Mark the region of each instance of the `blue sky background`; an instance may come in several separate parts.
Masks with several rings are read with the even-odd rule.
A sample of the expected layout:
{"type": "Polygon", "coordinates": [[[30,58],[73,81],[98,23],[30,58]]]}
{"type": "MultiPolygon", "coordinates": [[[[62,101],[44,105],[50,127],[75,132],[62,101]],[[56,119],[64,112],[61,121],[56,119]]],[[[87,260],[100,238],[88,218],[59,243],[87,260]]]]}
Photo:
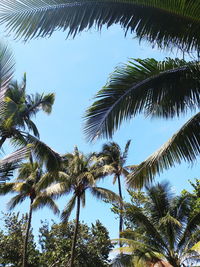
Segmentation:
{"type": "MultiPolygon", "coordinates": [[[[81,34],[74,39],[70,38],[66,39],[66,32],[55,32],[51,38],[38,39],[30,41],[24,44],[22,41],[15,41],[12,36],[8,37],[2,29],[0,36],[7,40],[14,53],[16,62],[16,71],[15,76],[19,81],[25,71],[27,74],[28,93],[40,92],[55,92],[56,99],[51,116],[39,113],[36,120],[41,136],[41,140],[46,142],[50,146],[59,153],[72,152],[76,144],[81,152],[88,153],[100,150],[102,145],[107,140],[100,140],[93,144],[87,143],[83,133],[83,116],[87,107],[92,104],[94,95],[106,82],[109,75],[118,64],[126,63],[129,58],[143,58],[152,57],[158,59],[163,59],[167,56],[175,57],[176,54],[159,51],[144,43],[139,44],[138,40],[129,35],[125,38],[124,33],[119,26],[115,26],[108,29],[104,29],[101,33],[95,31],[95,29],[81,34]]],[[[163,144],[186,121],[189,116],[184,117],[178,120],[149,120],[140,116],[123,124],[118,132],[114,135],[113,140],[115,140],[123,149],[128,139],[132,140],[127,164],[138,164],[146,158],[163,144]]],[[[108,228],[111,238],[116,238],[118,235],[118,222],[115,215],[111,213],[109,205],[93,199],[89,195],[86,201],[86,208],[81,210],[81,219],[90,224],[98,219],[108,228]]],[[[187,179],[199,178],[199,161],[192,167],[186,163],[164,172],[157,180],[169,180],[177,194],[184,188],[191,190],[187,179]]],[[[41,220],[53,218],[58,221],[59,219],[53,216],[52,212],[47,209],[43,209],[35,213],[32,224],[36,236],[41,220]]],[[[112,177],[108,177],[101,185],[113,190],[117,190],[117,185],[113,186],[112,181],[112,177]]],[[[68,197],[64,197],[58,201],[61,210],[67,202],[68,197]]],[[[2,201],[2,210],[6,211],[6,202],[11,196],[6,196],[2,201]]],[[[26,203],[21,207],[16,209],[16,211],[27,212],[28,204],[26,203]]],[[[74,219],[74,212],[70,218],[74,219]]]]}

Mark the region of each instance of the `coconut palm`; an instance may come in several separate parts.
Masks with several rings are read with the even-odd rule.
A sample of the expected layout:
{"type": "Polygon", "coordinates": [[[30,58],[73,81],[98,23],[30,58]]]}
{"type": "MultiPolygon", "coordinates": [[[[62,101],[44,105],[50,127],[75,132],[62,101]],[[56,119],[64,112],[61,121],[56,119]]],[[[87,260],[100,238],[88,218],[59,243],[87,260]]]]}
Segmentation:
{"type": "Polygon", "coordinates": [[[40,36],[42,37],[49,36],[56,30],[68,30],[68,34],[74,36],[78,33],[93,26],[100,30],[104,24],[108,27],[114,24],[119,24],[123,28],[125,32],[129,31],[134,34],[140,39],[144,39],[149,41],[153,44],[157,44],[161,47],[169,47],[173,46],[180,47],[185,50],[199,49],[200,41],[199,31],[200,27],[199,13],[200,13],[199,1],[169,0],[165,1],[159,0],[149,0],[148,2],[144,0],[115,0],[117,1],[105,0],[102,1],[98,0],[78,0],[75,2],[71,0],[66,1],[64,0],[2,0],[0,6],[0,21],[5,24],[9,31],[14,31],[18,38],[22,37],[26,40],[32,38],[40,36]]]}
{"type": "Polygon", "coordinates": [[[78,232],[80,212],[80,205],[85,206],[86,196],[86,191],[90,191],[93,196],[99,199],[106,199],[112,201],[120,201],[120,197],[111,191],[107,189],[101,187],[97,187],[96,184],[97,180],[107,174],[111,168],[110,166],[106,166],[100,167],[94,163],[93,159],[93,155],[86,156],[80,152],[76,146],[73,154],[68,154],[64,156],[65,162],[60,172],[51,174],[47,173],[41,180],[39,184],[39,188],[47,188],[45,191],[47,195],[57,197],[63,195],[69,195],[71,192],[73,195],[62,212],[61,217],[63,221],[67,221],[73,209],[76,204],[76,210],[75,229],[72,244],[71,252],[71,256],[69,266],[72,267],[76,265],[74,265],[75,255],[75,250],[78,232]]]}
{"type": "Polygon", "coordinates": [[[200,255],[195,248],[200,240],[199,225],[200,213],[195,214],[191,213],[190,200],[188,196],[184,196],[178,197],[173,195],[167,183],[162,183],[155,186],[149,187],[147,189],[148,200],[143,208],[139,208],[131,205],[127,205],[127,209],[128,215],[135,227],[132,231],[128,230],[123,233],[125,237],[120,240],[127,244],[129,253],[132,251],[132,260],[136,259],[146,261],[149,267],[148,263],[153,263],[166,262],[170,264],[169,266],[177,267],[190,266],[200,260],[200,255]]]}
{"type": "MultiPolygon", "coordinates": [[[[200,74],[200,66],[198,62],[187,62],[183,60],[167,58],[165,61],[157,61],[154,59],[134,60],[130,60],[128,64],[121,67],[117,68],[106,85],[97,94],[97,99],[87,111],[86,116],[87,120],[85,130],[89,140],[102,136],[111,138],[115,130],[118,129],[123,121],[132,118],[138,114],[143,114],[148,117],[169,119],[174,117],[178,117],[188,112],[194,112],[199,110],[200,84],[199,76],[200,74]]],[[[167,142],[155,153],[142,163],[135,168],[128,178],[128,182],[130,186],[141,187],[152,180],[157,173],[159,174],[165,169],[167,169],[184,160],[188,162],[192,162],[199,156],[200,150],[200,114],[198,111],[191,119],[182,126],[180,130],[175,133],[171,139],[167,142]]]]}
{"type": "MultiPolygon", "coordinates": [[[[118,186],[118,190],[120,198],[123,199],[121,184],[121,175],[123,175],[126,177],[129,173],[125,167],[126,159],[127,161],[128,152],[131,140],[128,140],[125,146],[125,148],[123,152],[122,152],[120,147],[117,143],[113,142],[109,142],[109,143],[103,145],[102,150],[98,155],[100,159],[104,164],[112,166],[113,169],[112,174],[114,175],[113,182],[114,185],[117,180],[118,186]]],[[[119,236],[123,229],[123,220],[122,213],[123,207],[124,206],[120,205],[119,225],[119,236]]]]}
{"type": "Polygon", "coordinates": [[[23,262],[22,267],[28,267],[28,257],[27,253],[29,233],[31,225],[32,215],[33,210],[47,206],[51,208],[55,212],[53,213],[58,213],[59,211],[57,206],[50,196],[46,195],[42,190],[38,190],[37,185],[42,177],[43,173],[41,165],[31,160],[30,163],[23,163],[19,169],[17,177],[14,182],[8,182],[0,185],[0,195],[4,195],[8,193],[15,193],[16,195],[12,197],[8,204],[9,209],[11,210],[17,205],[21,203],[28,198],[30,201],[29,213],[24,242],[23,253],[23,262]]]}
{"type": "Polygon", "coordinates": [[[34,134],[34,136],[39,137],[39,133],[37,128],[31,118],[36,115],[38,111],[42,110],[48,114],[52,113],[51,112],[55,97],[53,93],[47,94],[38,94],[38,93],[30,95],[26,94],[26,74],[24,74],[23,80],[20,85],[17,81],[11,81],[8,86],[9,87],[5,94],[3,110],[1,113],[0,131],[1,135],[1,139],[0,144],[4,143],[7,138],[11,138],[16,135],[28,130],[34,134]]]}

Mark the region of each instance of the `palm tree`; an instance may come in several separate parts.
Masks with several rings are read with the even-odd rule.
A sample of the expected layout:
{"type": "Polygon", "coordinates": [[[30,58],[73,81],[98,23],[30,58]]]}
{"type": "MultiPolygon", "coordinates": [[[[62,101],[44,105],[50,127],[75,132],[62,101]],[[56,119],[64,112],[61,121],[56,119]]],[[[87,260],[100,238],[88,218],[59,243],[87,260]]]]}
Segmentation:
{"type": "MultiPolygon", "coordinates": [[[[124,175],[125,177],[130,173],[126,170],[125,165],[125,163],[127,159],[128,153],[129,148],[131,140],[128,140],[125,146],[125,148],[123,152],[122,152],[120,147],[117,143],[113,142],[109,142],[109,143],[103,145],[102,150],[99,154],[98,157],[99,155],[100,160],[102,160],[104,164],[109,165],[113,168],[112,172],[110,173],[114,174],[113,183],[114,185],[117,180],[118,185],[118,189],[120,198],[123,199],[122,193],[121,182],[121,175],[124,175]]],[[[119,236],[123,229],[123,218],[122,214],[123,208],[122,204],[120,204],[119,226],[119,236]]],[[[121,242],[120,245],[121,247],[121,242]]]]}
{"type": "Polygon", "coordinates": [[[100,187],[96,187],[96,181],[101,178],[108,173],[111,168],[110,166],[106,166],[100,167],[94,163],[93,159],[93,155],[86,156],[79,152],[78,148],[75,146],[74,153],[68,154],[64,156],[65,162],[60,172],[51,174],[47,173],[41,180],[39,184],[39,188],[42,189],[48,187],[45,191],[47,195],[57,197],[63,195],[67,195],[73,193],[72,198],[68,202],[61,215],[62,221],[67,221],[73,209],[76,204],[76,210],[75,229],[73,238],[72,242],[71,255],[69,266],[72,267],[74,266],[75,252],[76,243],[78,234],[79,221],[80,213],[80,205],[85,206],[86,196],[86,191],[90,191],[93,196],[99,199],[106,199],[112,201],[112,202],[121,200],[119,196],[107,189],[100,187]]]}
{"type": "MultiPolygon", "coordinates": [[[[154,263],[164,262],[169,264],[169,266],[178,267],[190,266],[200,259],[200,254],[196,251],[195,253],[195,244],[200,241],[199,226],[200,212],[195,214],[191,212],[190,201],[189,196],[182,196],[178,197],[173,195],[167,183],[162,183],[155,186],[149,187],[147,189],[148,200],[142,209],[132,205],[127,205],[127,209],[128,215],[135,227],[132,231],[128,230],[123,233],[125,237],[120,240],[129,246],[124,250],[128,249],[129,255],[132,250],[132,260],[144,261],[148,267],[148,263],[154,263]]],[[[125,248],[121,248],[122,251],[125,248]]]]}
{"type": "Polygon", "coordinates": [[[8,193],[17,193],[16,196],[12,197],[8,204],[9,210],[13,209],[16,205],[21,204],[25,199],[29,198],[30,202],[30,205],[27,225],[24,242],[23,253],[23,262],[22,267],[28,267],[28,257],[27,253],[29,233],[31,225],[32,215],[33,210],[46,206],[50,207],[54,212],[54,213],[58,213],[59,211],[57,206],[50,196],[46,195],[42,190],[38,190],[37,185],[42,177],[43,173],[41,165],[31,160],[30,163],[23,163],[19,169],[17,179],[13,182],[8,182],[0,185],[0,195],[4,195],[8,193]]]}
{"type": "Polygon", "coordinates": [[[157,44],[160,47],[170,47],[175,46],[185,50],[199,49],[200,43],[200,37],[199,33],[200,27],[200,22],[199,17],[200,9],[198,1],[170,0],[166,1],[158,0],[149,0],[148,2],[144,0],[115,0],[117,1],[106,0],[102,1],[98,0],[78,0],[75,2],[72,0],[64,1],[66,0],[31,0],[2,0],[0,6],[0,21],[5,24],[9,32],[14,31],[17,38],[22,38],[26,40],[35,37],[43,37],[50,36],[56,30],[68,30],[68,35],[74,36],[78,33],[95,26],[100,31],[103,25],[108,27],[114,24],[119,24],[124,30],[126,34],[129,31],[135,34],[140,40],[144,39],[149,41],[153,45],[157,44]]]}
{"type": "MultiPolygon", "coordinates": [[[[105,87],[97,93],[98,100],[88,109],[86,115],[87,121],[85,131],[90,141],[97,137],[102,136],[111,138],[115,130],[118,129],[122,122],[135,116],[141,113],[148,117],[169,119],[174,117],[178,117],[189,111],[195,112],[199,110],[200,80],[199,81],[200,70],[200,66],[198,62],[187,62],[183,60],[167,58],[165,61],[156,61],[155,59],[131,60],[128,64],[118,68],[112,75],[109,81],[105,87]]],[[[167,169],[184,160],[190,162],[194,161],[200,153],[200,113],[198,112],[174,134],[172,138],[167,142],[156,152],[143,162],[137,166],[128,178],[129,185],[140,188],[145,184],[152,181],[155,175],[160,173],[165,169],[167,169]]]]}

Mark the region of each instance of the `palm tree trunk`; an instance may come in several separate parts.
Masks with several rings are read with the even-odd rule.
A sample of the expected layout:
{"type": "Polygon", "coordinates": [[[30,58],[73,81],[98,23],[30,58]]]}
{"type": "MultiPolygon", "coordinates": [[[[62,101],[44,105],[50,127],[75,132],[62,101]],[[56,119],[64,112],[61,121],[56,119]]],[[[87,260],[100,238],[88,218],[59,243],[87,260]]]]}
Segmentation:
{"type": "MultiPolygon", "coordinates": [[[[120,233],[122,232],[123,228],[123,219],[122,215],[123,207],[121,202],[120,204],[120,208],[119,223],[119,239],[120,237],[120,233]]],[[[122,200],[122,194],[121,183],[120,176],[118,173],[117,177],[118,181],[118,185],[119,195],[122,200]]],[[[120,241],[119,243],[120,247],[122,247],[122,243],[120,241]]]]}
{"type": "Polygon", "coordinates": [[[30,228],[31,224],[32,214],[32,205],[33,201],[31,198],[30,208],[29,212],[28,221],[26,229],[25,239],[24,240],[23,255],[23,260],[22,267],[28,267],[27,251],[28,245],[28,241],[30,228]]]}
{"type": "Polygon", "coordinates": [[[75,228],[72,244],[71,254],[70,265],[68,266],[73,267],[74,267],[74,263],[75,249],[77,238],[79,223],[80,207],[80,196],[77,196],[77,206],[76,217],[75,228]]]}

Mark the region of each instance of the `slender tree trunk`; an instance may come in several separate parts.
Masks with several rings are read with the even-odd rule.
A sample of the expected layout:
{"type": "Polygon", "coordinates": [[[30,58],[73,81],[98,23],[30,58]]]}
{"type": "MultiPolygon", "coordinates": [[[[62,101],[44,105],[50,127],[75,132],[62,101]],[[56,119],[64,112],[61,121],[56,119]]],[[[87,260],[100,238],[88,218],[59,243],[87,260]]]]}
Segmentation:
{"type": "Polygon", "coordinates": [[[6,140],[8,138],[6,136],[2,136],[0,140],[0,148],[2,148],[2,146],[6,140]]]}
{"type": "Polygon", "coordinates": [[[28,219],[26,230],[25,238],[24,240],[23,255],[23,260],[22,267],[28,267],[28,262],[27,253],[28,243],[29,233],[31,225],[32,213],[32,207],[33,199],[31,199],[29,214],[28,219]]]}
{"type": "MultiPolygon", "coordinates": [[[[119,239],[120,237],[120,233],[122,232],[123,228],[123,215],[122,217],[123,206],[121,202],[120,204],[120,208],[119,223],[119,239]]],[[[120,176],[118,173],[117,177],[118,181],[118,185],[119,195],[122,200],[122,194],[121,183],[120,176]]],[[[120,247],[122,247],[122,243],[120,241],[119,243],[120,247]]]]}
{"type": "Polygon", "coordinates": [[[75,251],[76,244],[78,232],[79,223],[80,207],[80,196],[78,196],[77,199],[77,205],[76,218],[75,227],[74,234],[72,242],[71,254],[70,265],[68,266],[73,267],[74,267],[74,263],[75,251]]]}

